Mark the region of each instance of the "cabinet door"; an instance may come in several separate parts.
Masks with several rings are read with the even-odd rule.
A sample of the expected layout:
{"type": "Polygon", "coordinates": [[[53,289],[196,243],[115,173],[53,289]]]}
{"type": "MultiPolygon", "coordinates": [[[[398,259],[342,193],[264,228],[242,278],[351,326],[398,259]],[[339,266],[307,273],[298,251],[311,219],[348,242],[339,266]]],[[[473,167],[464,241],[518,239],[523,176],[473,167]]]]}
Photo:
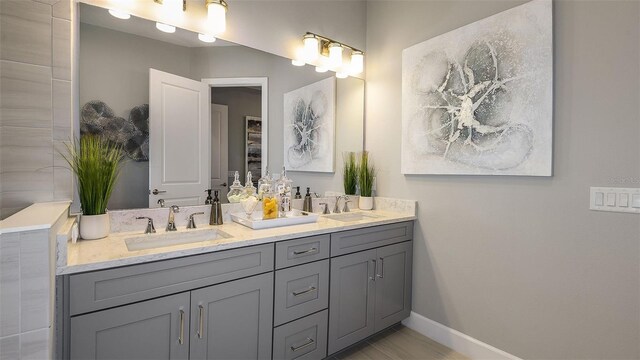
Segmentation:
{"type": "Polygon", "coordinates": [[[189,292],[179,294],[96,312],[71,318],[71,359],[120,359],[124,360],[133,359],[187,359],[189,354],[189,292]]]}
{"type": "Polygon", "coordinates": [[[388,246],[377,249],[376,280],[375,313],[375,331],[377,332],[398,322],[406,318],[410,315],[411,307],[412,265],[412,242],[410,241],[388,246]]]}
{"type": "Polygon", "coordinates": [[[348,346],[373,334],[374,330],[374,315],[375,289],[374,274],[376,250],[369,250],[331,259],[331,267],[329,337],[328,353],[330,355],[348,346]]]}
{"type": "Polygon", "coordinates": [[[268,273],[196,290],[191,292],[191,330],[190,359],[271,359],[273,295],[273,273],[268,273]]]}

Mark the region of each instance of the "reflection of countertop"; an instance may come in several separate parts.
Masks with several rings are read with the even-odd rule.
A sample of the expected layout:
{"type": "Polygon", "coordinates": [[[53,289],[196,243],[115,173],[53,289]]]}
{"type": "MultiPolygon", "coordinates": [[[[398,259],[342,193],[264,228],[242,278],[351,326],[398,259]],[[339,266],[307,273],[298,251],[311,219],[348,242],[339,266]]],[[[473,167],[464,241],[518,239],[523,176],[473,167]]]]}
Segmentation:
{"type": "MultiPolygon", "coordinates": [[[[314,223],[259,230],[254,230],[228,220],[224,225],[218,226],[201,225],[196,231],[201,231],[205,229],[218,229],[232,236],[231,238],[214,240],[135,251],[128,251],[124,238],[141,235],[142,231],[115,233],[106,238],[97,240],[81,240],[75,243],[59,241],[58,264],[56,271],[57,275],[69,274],[103,269],[205,253],[278,241],[355,229],[372,226],[415,220],[415,202],[409,201],[411,210],[404,208],[399,213],[381,205],[384,209],[365,212],[377,217],[356,221],[346,222],[328,219],[321,216],[318,222],[314,223]],[[63,257],[66,251],[66,262],[63,257]]],[[[178,231],[189,231],[179,227],[178,231]]],[[[391,205],[395,207],[395,199],[391,205]]],[[[160,228],[158,232],[164,231],[160,228]]]]}

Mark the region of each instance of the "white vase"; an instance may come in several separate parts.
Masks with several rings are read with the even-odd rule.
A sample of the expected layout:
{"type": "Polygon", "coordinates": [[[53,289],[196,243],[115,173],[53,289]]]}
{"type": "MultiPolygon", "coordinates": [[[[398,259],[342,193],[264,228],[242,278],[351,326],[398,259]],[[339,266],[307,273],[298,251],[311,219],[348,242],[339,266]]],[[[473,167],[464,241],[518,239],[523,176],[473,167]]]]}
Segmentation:
{"type": "Polygon", "coordinates": [[[109,235],[110,229],[110,219],[109,214],[103,214],[99,215],[81,215],[80,220],[80,235],[82,239],[89,240],[98,239],[103,238],[109,235]]]}
{"type": "Polygon", "coordinates": [[[372,210],[373,208],[373,197],[368,197],[360,196],[359,199],[359,209],[362,210],[372,210]]]}

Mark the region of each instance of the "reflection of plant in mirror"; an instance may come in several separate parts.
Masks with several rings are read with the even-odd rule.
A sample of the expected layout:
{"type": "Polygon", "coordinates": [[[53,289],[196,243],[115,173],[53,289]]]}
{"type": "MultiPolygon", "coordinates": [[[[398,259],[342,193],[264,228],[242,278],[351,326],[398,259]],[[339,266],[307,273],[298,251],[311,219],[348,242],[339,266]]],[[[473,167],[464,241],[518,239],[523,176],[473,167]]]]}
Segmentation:
{"type": "Polygon", "coordinates": [[[105,214],[108,202],[120,171],[124,154],[121,146],[112,143],[100,136],[86,135],[79,141],[75,140],[73,144],[67,143],[67,154],[61,154],[77,177],[79,195],[83,215],[98,215],[105,214]]]}
{"type": "Polygon", "coordinates": [[[369,154],[367,151],[363,151],[360,155],[359,163],[357,167],[358,173],[358,180],[360,188],[360,195],[366,197],[371,197],[372,195],[373,180],[374,180],[376,170],[373,164],[369,160],[369,154]]]}
{"type": "Polygon", "coordinates": [[[343,176],[344,190],[346,195],[355,195],[356,193],[357,182],[358,172],[355,152],[345,152],[343,155],[344,166],[343,167],[343,176]]]}

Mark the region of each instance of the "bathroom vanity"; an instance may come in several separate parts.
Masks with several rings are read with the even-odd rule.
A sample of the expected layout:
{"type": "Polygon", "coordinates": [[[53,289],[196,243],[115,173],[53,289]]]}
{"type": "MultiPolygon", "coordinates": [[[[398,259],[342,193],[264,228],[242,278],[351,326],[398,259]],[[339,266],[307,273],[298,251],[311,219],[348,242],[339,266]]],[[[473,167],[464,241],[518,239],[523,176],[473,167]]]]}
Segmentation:
{"type": "Polygon", "coordinates": [[[321,218],[317,223],[255,231],[231,222],[218,227],[201,226],[197,231],[222,231],[230,236],[200,242],[129,251],[119,233],[105,239],[67,244],[67,265],[58,267],[58,321],[61,325],[63,358],[78,359],[116,358],[125,359],[159,358],[178,359],[323,359],[408,317],[411,309],[411,285],[413,214],[375,211],[364,213],[348,213],[321,218]]]}

